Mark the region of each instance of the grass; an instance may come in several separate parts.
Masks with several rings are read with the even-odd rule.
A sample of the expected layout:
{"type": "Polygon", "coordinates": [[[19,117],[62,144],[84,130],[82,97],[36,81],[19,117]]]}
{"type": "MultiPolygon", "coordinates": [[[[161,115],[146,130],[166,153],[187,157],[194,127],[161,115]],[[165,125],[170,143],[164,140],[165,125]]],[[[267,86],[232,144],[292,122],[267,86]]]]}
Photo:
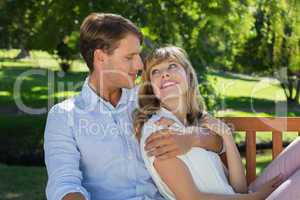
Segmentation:
{"type": "Polygon", "coordinates": [[[222,72],[210,71],[208,77],[209,82],[214,88],[218,96],[222,98],[221,105],[217,114],[219,116],[254,116],[258,117],[279,116],[300,116],[300,105],[288,105],[285,98],[284,92],[280,86],[279,82],[275,79],[267,77],[259,77],[236,74],[226,72],[222,72]]]}
{"type": "MultiPolygon", "coordinates": [[[[60,71],[59,63],[55,56],[43,51],[30,51],[30,58],[27,58],[18,60],[14,59],[18,54],[19,50],[14,49],[10,50],[0,49],[0,69],[3,68],[27,68],[44,69],[48,69],[56,71],[60,71]]],[[[87,67],[85,65],[83,61],[78,59],[78,60],[73,61],[71,65],[71,71],[76,72],[85,72],[87,71],[87,67]]]]}
{"type": "MultiPolygon", "coordinates": [[[[265,167],[269,164],[272,159],[272,155],[270,150],[265,150],[261,151],[259,156],[256,157],[256,174],[258,175],[262,173],[263,169],[265,169],[265,167]]],[[[246,160],[244,156],[242,159],[242,161],[244,165],[246,164],[246,160]]]]}
{"type": "MultiPolygon", "coordinates": [[[[0,200],[22,200],[26,199],[35,200],[46,200],[44,191],[45,189],[47,178],[47,173],[45,167],[31,167],[13,166],[9,166],[0,164],[0,175],[1,179],[0,184],[0,200]]],[[[269,153],[263,154],[257,158],[257,164],[256,173],[260,174],[261,172],[267,165],[271,159],[271,157],[269,153]]],[[[244,164],[246,159],[243,159],[244,164]]]]}
{"type": "Polygon", "coordinates": [[[39,167],[33,167],[11,166],[4,165],[0,164],[0,175],[1,179],[0,184],[0,200],[46,200],[44,193],[47,177],[45,168],[39,167]]]}
{"type": "Polygon", "coordinates": [[[48,105],[48,101],[58,102],[75,94],[79,91],[87,74],[86,72],[74,72],[66,73],[44,69],[38,69],[26,67],[20,67],[16,68],[10,67],[5,67],[1,69],[0,76],[1,83],[0,88],[0,105],[4,106],[14,106],[18,102],[23,102],[26,106],[36,108],[46,106],[48,105]],[[28,72],[28,75],[24,74],[28,72]],[[18,89],[18,84],[20,89],[18,89]]]}
{"type": "MultiPolygon", "coordinates": [[[[19,115],[15,113],[16,101],[22,101],[27,106],[34,108],[47,108],[53,104],[78,93],[87,74],[87,68],[81,60],[77,60],[72,63],[71,71],[68,73],[63,73],[59,71],[59,65],[52,55],[42,51],[32,51],[30,59],[15,60],[14,57],[18,54],[18,50],[0,50],[0,110],[6,114],[0,114],[0,128],[1,136],[6,136],[11,139],[4,140],[8,144],[14,140],[10,135],[16,136],[20,142],[18,147],[22,147],[22,142],[31,132],[33,137],[37,137],[38,144],[32,144],[41,146],[45,120],[45,115],[19,115]],[[17,80],[22,80],[20,93],[13,91],[17,80]],[[22,74],[32,72],[38,73],[29,75],[21,79],[22,74]],[[13,115],[7,114],[12,111],[13,115]]],[[[220,72],[210,71],[208,75],[209,84],[213,85],[218,94],[222,99],[221,106],[216,116],[273,116],[277,115],[296,116],[300,116],[300,106],[287,106],[285,103],[285,97],[283,92],[277,81],[272,79],[220,72]]],[[[41,200],[45,199],[44,192],[47,177],[45,168],[41,167],[29,167],[0,165],[0,200],[19,200],[24,199],[41,200]]],[[[269,151],[258,154],[256,172],[259,174],[271,160],[271,155],[269,151]]],[[[271,140],[271,133],[257,133],[257,142],[266,142],[271,140]]],[[[238,143],[244,141],[245,137],[243,133],[239,133],[234,137],[238,143]]],[[[292,134],[284,134],[284,140],[289,141],[296,137],[292,134]]]]}

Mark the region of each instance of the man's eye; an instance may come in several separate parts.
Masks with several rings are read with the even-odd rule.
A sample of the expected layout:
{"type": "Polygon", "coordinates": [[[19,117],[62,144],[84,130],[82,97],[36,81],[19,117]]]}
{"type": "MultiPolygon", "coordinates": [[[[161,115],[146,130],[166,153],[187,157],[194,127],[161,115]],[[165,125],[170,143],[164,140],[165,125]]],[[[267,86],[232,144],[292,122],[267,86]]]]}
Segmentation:
{"type": "Polygon", "coordinates": [[[134,57],[126,57],[126,59],[130,60],[134,57]]]}

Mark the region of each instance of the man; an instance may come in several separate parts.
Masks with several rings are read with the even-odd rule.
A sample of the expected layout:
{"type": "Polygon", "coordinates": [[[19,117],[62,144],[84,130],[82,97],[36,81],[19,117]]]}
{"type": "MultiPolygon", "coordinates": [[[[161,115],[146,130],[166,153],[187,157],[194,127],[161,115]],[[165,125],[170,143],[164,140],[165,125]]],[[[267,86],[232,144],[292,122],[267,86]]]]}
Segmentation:
{"type": "MultiPolygon", "coordinates": [[[[55,105],[49,112],[45,132],[45,140],[44,147],[48,178],[46,193],[48,200],[152,200],[162,199],[145,167],[140,154],[138,143],[133,134],[132,113],[137,106],[137,95],[134,82],[138,71],[143,69],[143,64],[140,57],[141,45],[143,37],[138,28],[130,21],[118,15],[92,13],[82,23],[80,31],[80,50],[90,72],[79,95],[55,105]]],[[[211,150],[218,151],[221,146],[220,138],[214,135],[202,135],[196,134],[164,137],[162,133],[154,133],[146,147],[149,153],[161,159],[167,159],[186,152],[193,147],[201,147],[211,150]],[[168,151],[168,145],[162,146],[166,143],[177,147],[172,151],[168,151]]]]}

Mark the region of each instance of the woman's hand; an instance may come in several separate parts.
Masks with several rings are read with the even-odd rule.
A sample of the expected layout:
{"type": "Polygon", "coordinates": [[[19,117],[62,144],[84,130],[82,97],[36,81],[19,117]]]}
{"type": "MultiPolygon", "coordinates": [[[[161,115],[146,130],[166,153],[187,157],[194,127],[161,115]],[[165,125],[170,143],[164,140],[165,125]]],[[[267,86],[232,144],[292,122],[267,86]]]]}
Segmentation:
{"type": "Polygon", "coordinates": [[[263,200],[267,198],[282,182],[283,181],[282,176],[283,175],[278,175],[260,187],[260,189],[256,192],[254,194],[255,199],[259,200],[263,200]]]}
{"type": "Polygon", "coordinates": [[[211,130],[215,133],[221,136],[222,137],[226,136],[230,136],[232,135],[232,131],[230,127],[227,124],[220,120],[209,116],[206,116],[201,123],[201,126],[207,128],[211,130]]]}

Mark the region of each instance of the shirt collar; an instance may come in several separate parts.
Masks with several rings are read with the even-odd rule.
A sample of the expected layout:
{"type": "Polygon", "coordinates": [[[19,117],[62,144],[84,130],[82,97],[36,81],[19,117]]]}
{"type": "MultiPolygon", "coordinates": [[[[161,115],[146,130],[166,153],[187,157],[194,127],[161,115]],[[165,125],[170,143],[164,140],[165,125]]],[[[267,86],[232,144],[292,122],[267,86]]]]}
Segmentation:
{"type": "Polygon", "coordinates": [[[105,100],[101,97],[97,95],[93,89],[89,86],[89,75],[85,80],[85,81],[82,88],[81,95],[83,99],[85,107],[90,108],[95,108],[96,105],[97,107],[97,103],[100,102],[104,104],[106,106],[112,109],[116,109],[121,106],[123,105],[127,105],[129,102],[130,101],[136,101],[137,97],[135,94],[136,94],[136,89],[132,89],[133,91],[134,92],[130,92],[130,89],[128,89],[122,88],[122,92],[121,97],[116,107],[113,107],[109,102],[105,100]]]}
{"type": "Polygon", "coordinates": [[[83,100],[84,104],[84,106],[87,108],[94,108],[99,100],[100,98],[90,87],[88,83],[89,81],[89,75],[85,80],[83,86],[82,85],[81,96],[83,100]]]}

